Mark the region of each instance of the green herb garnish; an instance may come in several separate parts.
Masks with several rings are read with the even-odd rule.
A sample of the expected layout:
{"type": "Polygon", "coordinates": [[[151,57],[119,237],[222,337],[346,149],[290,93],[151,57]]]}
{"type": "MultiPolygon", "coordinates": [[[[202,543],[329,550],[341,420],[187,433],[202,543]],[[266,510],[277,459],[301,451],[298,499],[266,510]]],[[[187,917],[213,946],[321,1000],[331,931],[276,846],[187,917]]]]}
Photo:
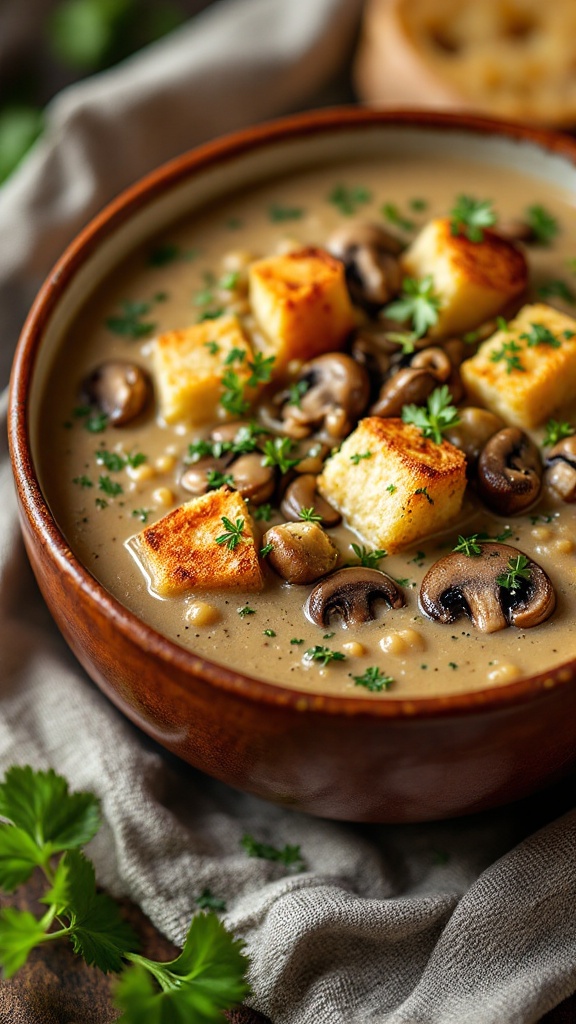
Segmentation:
{"type": "Polygon", "coordinates": [[[332,661],[344,661],[346,657],[342,652],[334,651],[324,646],[316,645],[305,652],[305,657],[312,661],[319,662],[325,667],[332,661]]]}
{"type": "Polygon", "coordinates": [[[299,220],[304,216],[305,212],[303,208],[285,206],[278,203],[274,203],[269,206],[268,213],[269,218],[272,222],[279,223],[289,221],[299,220]]]}
{"type": "Polygon", "coordinates": [[[132,510],[132,516],[138,518],[142,523],[146,524],[150,515],[152,511],[151,509],[140,508],[132,510]]]}
{"type": "Polygon", "coordinates": [[[540,204],[534,204],[527,208],[526,213],[526,219],[536,241],[543,245],[549,245],[559,232],[559,224],[555,217],[540,204]]]}
{"type": "Polygon", "coordinates": [[[219,912],[226,912],[227,909],[225,901],[215,896],[209,888],[205,888],[199,896],[195,898],[196,905],[201,909],[213,910],[219,912]]]}
{"type": "Polygon", "coordinates": [[[272,543],[268,543],[260,549],[260,556],[263,558],[267,557],[274,549],[274,545],[272,543]]]}
{"type": "Polygon", "coordinates": [[[497,218],[490,200],[478,200],[468,195],[459,195],[450,213],[451,221],[451,231],[453,235],[464,235],[470,241],[474,243],[482,243],[484,236],[484,229],[493,226],[497,218]]]}
{"type": "Polygon", "coordinates": [[[248,387],[255,387],[260,383],[268,383],[271,378],[273,365],[275,361],[275,356],[266,357],[260,352],[256,352],[253,361],[249,361],[248,364],[251,374],[247,382],[248,387]]]}
{"type": "Polygon", "coordinates": [[[415,230],[416,224],[411,220],[403,216],[400,212],[396,204],[392,203],[385,203],[381,208],[382,216],[393,225],[406,232],[410,232],[415,230]]]}
{"type": "Polygon", "coordinates": [[[428,207],[428,201],[422,198],[416,197],[409,200],[409,208],[415,212],[421,212],[425,211],[428,207]]]}
{"type": "Polygon", "coordinates": [[[156,323],[144,319],[151,311],[151,304],[147,302],[142,302],[126,300],[120,303],[121,314],[107,318],[105,324],[108,330],[117,335],[138,339],[146,337],[156,329],[156,323]]]}
{"type": "Polygon", "coordinates": [[[403,279],[401,297],[384,308],[384,312],[387,317],[400,322],[410,321],[413,328],[413,335],[409,336],[408,342],[413,344],[414,340],[425,335],[430,327],[434,326],[438,319],[438,312],[441,306],[440,296],[434,291],[434,284],[432,275],[428,275],[421,279],[407,278],[403,279]]]}
{"type": "Polygon", "coordinates": [[[453,552],[460,552],[469,557],[473,557],[480,556],[482,552],[481,546],[478,542],[479,534],[477,533],[466,537],[459,534],[457,544],[452,548],[453,552]]]}
{"type": "Polygon", "coordinates": [[[197,323],[211,320],[215,320],[222,316],[225,311],[223,307],[218,307],[211,310],[207,310],[201,313],[197,318],[197,323]]]}
{"type": "Polygon", "coordinates": [[[298,514],[300,519],[306,522],[317,523],[322,522],[322,515],[318,514],[313,507],[305,508],[307,507],[301,507],[298,514]]]}
{"type": "Polygon", "coordinates": [[[490,361],[494,363],[503,362],[505,365],[506,373],[510,374],[514,371],[525,372],[525,368],[518,354],[522,352],[522,346],[520,346],[513,340],[502,342],[501,349],[493,350],[490,355],[490,361]]]}
{"type": "Polygon", "coordinates": [[[352,549],[360,561],[361,565],[368,568],[377,568],[380,561],[387,556],[387,552],[383,549],[378,549],[370,550],[363,546],[352,543],[352,549]]]}
{"type": "Polygon", "coordinates": [[[558,443],[559,441],[576,433],[576,429],[573,425],[566,421],[561,422],[551,418],[547,423],[545,429],[545,435],[542,444],[543,447],[552,446],[558,443]]]}
{"type": "Polygon", "coordinates": [[[328,201],[334,205],[338,209],[340,213],[346,216],[353,216],[357,211],[358,207],[370,202],[372,198],[371,192],[362,186],[349,187],[339,183],[332,191],[328,197],[328,201]]]}
{"type": "Polygon", "coordinates": [[[576,303],[576,295],[573,290],[567,283],[561,280],[551,280],[541,285],[538,289],[538,295],[542,298],[550,298],[555,297],[559,298],[567,303],[572,304],[576,303]]]}
{"type": "Polygon", "coordinates": [[[220,399],[220,403],[227,411],[233,415],[240,416],[245,415],[249,408],[250,404],[244,397],[244,389],[243,382],[235,371],[231,370],[226,370],[222,377],[222,383],[223,391],[220,399]]]}
{"type": "Polygon", "coordinates": [[[288,387],[288,404],[300,408],[301,406],[301,399],[306,394],[310,387],[310,383],[304,379],[291,383],[288,387]]]}
{"type": "Polygon", "coordinates": [[[82,475],[77,477],[73,478],[72,482],[78,485],[83,488],[90,488],[94,486],[90,478],[85,475],[82,475]]]}
{"type": "Polygon", "coordinates": [[[531,579],[531,570],[528,559],[524,554],[520,554],[515,557],[511,557],[507,564],[507,570],[497,577],[496,583],[501,586],[509,590],[513,593],[521,588],[523,582],[531,579]]]}
{"type": "Polygon", "coordinates": [[[540,323],[531,323],[529,331],[521,334],[520,338],[526,341],[528,347],[535,347],[539,345],[545,345],[556,349],[561,347],[561,341],[546,327],[540,323]]]}
{"type": "Polygon", "coordinates": [[[234,477],[230,474],[223,474],[222,472],[212,469],[208,469],[206,473],[207,490],[214,490],[226,485],[234,488],[234,477]]]}
{"type": "Polygon", "coordinates": [[[124,492],[122,485],[114,481],[107,475],[99,475],[98,488],[110,497],[116,497],[124,492]]]}
{"type": "Polygon", "coordinates": [[[98,449],[95,454],[96,461],[98,465],[102,465],[111,472],[119,472],[125,467],[125,458],[120,454],[115,452],[111,452],[104,449],[98,449]]]}
{"type": "Polygon", "coordinates": [[[305,870],[306,866],[302,857],[300,845],[285,845],[282,849],[275,846],[258,841],[251,835],[247,833],[241,838],[241,845],[248,856],[280,863],[287,867],[293,867],[296,871],[301,871],[305,870]]]}
{"type": "Polygon", "coordinates": [[[167,265],[179,259],[180,255],[180,247],[173,243],[161,243],[151,250],[148,257],[148,266],[159,267],[167,265]]]}
{"type": "Polygon", "coordinates": [[[386,491],[391,494],[395,493],[397,489],[397,485],[396,485],[392,483],[386,487],[386,491]]]}
{"type": "Polygon", "coordinates": [[[274,637],[276,636],[276,632],[272,629],[265,629],[262,634],[268,637],[274,637]]]}
{"type": "Polygon", "coordinates": [[[280,469],[281,473],[285,473],[299,464],[302,458],[291,458],[290,456],[295,446],[294,441],[288,437],[276,437],[265,442],[263,448],[263,457],[262,464],[265,466],[272,466],[277,465],[280,469]]]}
{"type": "Polygon", "coordinates": [[[354,465],[358,465],[361,460],[366,460],[372,457],[372,451],[367,451],[363,453],[355,453],[350,456],[350,460],[354,465]]]}
{"type": "Polygon", "coordinates": [[[210,354],[214,356],[218,354],[220,350],[219,344],[214,340],[210,340],[203,343],[205,348],[206,347],[210,354]]]}
{"type": "Polygon", "coordinates": [[[224,516],[221,519],[226,531],[216,539],[216,543],[220,545],[224,545],[230,550],[234,550],[239,543],[244,540],[243,533],[245,522],[244,517],[237,518],[234,525],[228,517],[224,516]]]}
{"type": "Polygon", "coordinates": [[[243,618],[256,614],[256,609],[252,608],[247,602],[246,604],[237,610],[240,617],[243,618]]]}
{"type": "Polygon", "coordinates": [[[108,416],[104,413],[95,413],[94,415],[88,416],[83,425],[86,430],[91,433],[102,433],[106,428],[108,424],[108,416]]]}
{"type": "MultiPolygon", "coordinates": [[[[452,403],[452,397],[446,384],[434,390],[428,398],[426,407],[411,404],[404,406],[402,412],[402,420],[407,423],[412,423],[420,429],[424,437],[432,439],[435,443],[440,444],[446,431],[460,422],[458,411],[452,403]]],[[[422,493],[421,489],[414,493],[422,493]]]]}
{"type": "Polygon", "coordinates": [[[272,515],[272,507],[269,503],[265,503],[256,507],[255,507],[252,513],[253,518],[257,521],[269,521],[272,515]]]}
{"type": "Polygon", "coordinates": [[[357,675],[349,674],[354,681],[356,686],[363,686],[371,692],[380,692],[384,690],[388,690],[394,682],[394,678],[383,673],[377,666],[373,666],[366,669],[363,675],[357,675]]]}
{"type": "Polygon", "coordinates": [[[246,357],[246,350],[241,348],[233,347],[227,355],[224,361],[224,366],[230,366],[236,362],[240,364],[243,363],[246,357]]]}

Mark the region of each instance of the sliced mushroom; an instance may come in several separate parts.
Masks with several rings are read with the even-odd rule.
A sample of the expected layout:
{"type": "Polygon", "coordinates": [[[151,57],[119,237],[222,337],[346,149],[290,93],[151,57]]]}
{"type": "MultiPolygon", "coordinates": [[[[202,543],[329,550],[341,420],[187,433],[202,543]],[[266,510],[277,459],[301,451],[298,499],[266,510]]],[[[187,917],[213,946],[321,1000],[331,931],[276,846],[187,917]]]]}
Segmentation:
{"type": "Polygon", "coordinates": [[[303,474],[298,476],[289,484],[284,493],[280,507],[282,513],[287,519],[295,522],[300,521],[300,512],[302,508],[307,509],[313,507],[316,514],[322,517],[321,522],[322,526],[329,528],[338,525],[342,518],[339,512],[330,505],[316,490],[316,476],[312,474],[303,474]]]}
{"type": "Polygon", "coordinates": [[[151,396],[152,390],[150,380],[146,372],[137,364],[121,360],[110,360],[100,365],[83,381],[81,391],[82,400],[96,407],[108,417],[110,424],[116,427],[122,426],[136,418],[143,411],[151,396]]]}
{"type": "MultiPolygon", "coordinates": [[[[235,442],[242,439],[244,435],[250,434],[252,426],[251,421],[240,420],[238,421],[232,421],[219,424],[212,429],[210,435],[212,440],[226,443],[235,442]]],[[[267,436],[267,432],[263,428],[262,437],[267,436]]]]}
{"type": "Polygon", "coordinates": [[[554,489],[564,502],[576,502],[576,435],[572,435],[561,440],[551,448],[546,459],[546,484],[554,489]]]}
{"type": "Polygon", "coordinates": [[[287,434],[302,437],[321,427],[329,440],[340,439],[349,434],[368,405],[370,390],[369,378],[365,369],[344,353],[330,353],[318,357],[303,366],[299,379],[308,383],[308,389],[301,397],[299,405],[285,404],[282,409],[283,427],[287,434]]]}
{"type": "Polygon", "coordinates": [[[478,492],[490,509],[502,515],[512,515],[522,512],[537,499],[541,488],[542,466],[538,449],[531,439],[523,431],[516,427],[509,427],[499,431],[490,438],[482,450],[478,462],[478,492]]]}
{"type": "Polygon", "coordinates": [[[405,602],[402,591],[391,577],[378,570],[361,567],[352,567],[339,570],[317,585],[309,596],[305,606],[305,613],[311,621],[320,626],[328,626],[332,617],[339,617],[344,627],[360,625],[375,618],[375,606],[378,601],[385,601],[391,608],[396,609],[404,606],[405,602]]]}
{"type": "Polygon", "coordinates": [[[468,463],[472,465],[476,463],[482,450],[490,438],[505,426],[504,421],[497,415],[486,409],[470,406],[459,410],[459,423],[447,430],[444,436],[452,444],[464,452],[468,463]]]}
{"type": "Polygon", "coordinates": [[[185,469],[180,479],[180,484],[186,491],[195,496],[199,496],[206,493],[210,489],[209,480],[209,475],[211,471],[217,473],[225,474],[229,462],[229,458],[218,459],[212,456],[208,456],[200,459],[185,469]]]}
{"type": "Polygon", "coordinates": [[[493,633],[511,624],[523,629],[535,626],[547,619],[554,611],[556,598],[553,586],[545,571],[534,561],[528,560],[529,579],[521,580],[516,589],[508,589],[498,584],[498,578],[508,573],[510,559],[514,559],[523,553],[514,547],[498,543],[485,543],[479,556],[471,557],[459,552],[454,552],[440,559],[427,572],[421,586],[419,601],[421,610],[430,618],[445,624],[451,623],[463,614],[468,615],[475,627],[482,632],[493,633]]]}
{"type": "Polygon", "coordinates": [[[401,282],[401,269],[397,258],[403,247],[399,239],[377,225],[355,222],[340,228],[331,235],[326,245],[330,253],[344,263],[348,285],[353,299],[360,304],[372,307],[380,307],[390,300],[399,290],[401,282]]]}
{"type": "Polygon", "coordinates": [[[438,346],[431,346],[415,354],[409,366],[401,368],[383,384],[378,399],[370,408],[370,415],[385,417],[401,416],[403,405],[414,403],[418,405],[423,404],[436,387],[449,380],[453,371],[452,365],[446,352],[438,346]]]}
{"type": "Polygon", "coordinates": [[[266,501],[272,496],[275,486],[275,467],[263,465],[261,453],[256,452],[240,455],[227,470],[232,475],[233,481],[232,485],[243,497],[254,505],[259,505],[266,501]]]}
{"type": "Polygon", "coordinates": [[[526,243],[533,242],[535,238],[534,230],[528,222],[519,218],[506,218],[498,221],[494,229],[497,234],[508,241],[513,243],[522,242],[526,243]]]}
{"type": "Polygon", "coordinates": [[[272,568],[288,583],[303,585],[312,583],[328,573],[336,566],[339,556],[338,550],[325,532],[316,522],[291,522],[270,528],[263,537],[263,545],[272,545],[267,559],[272,568]]]}

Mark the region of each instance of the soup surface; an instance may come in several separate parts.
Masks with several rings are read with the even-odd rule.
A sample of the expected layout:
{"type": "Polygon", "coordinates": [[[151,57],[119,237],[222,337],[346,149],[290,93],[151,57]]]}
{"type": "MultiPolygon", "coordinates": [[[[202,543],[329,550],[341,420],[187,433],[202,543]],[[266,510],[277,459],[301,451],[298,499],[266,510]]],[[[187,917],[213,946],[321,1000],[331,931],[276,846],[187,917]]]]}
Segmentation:
{"type": "MultiPolygon", "coordinates": [[[[540,501],[519,516],[494,516],[468,487],[460,519],[444,532],[407,549],[371,561],[400,583],[407,603],[398,610],[379,605],[375,620],[347,630],[337,618],[325,629],[311,623],[302,610],[312,586],[289,585],[264,564],[265,588],[259,594],[223,589],[162,599],[150,591],[146,574],[126,546],[127,539],[192,497],[181,485],[191,442],[210,431],[163,423],[153,405],[134,421],[116,429],[81,403],[80,383],[97,366],[110,359],[130,359],[149,371],[154,337],[224,311],[237,312],[250,333],[252,325],[241,283],[247,261],[301,246],[324,246],[331,232],[355,218],[382,224],[408,243],[432,216],[446,216],[461,193],[490,199],[502,218],[523,217],[527,208],[541,204],[560,226],[550,243],[527,246],[531,287],[526,301],[558,301],[565,313],[574,314],[576,227],[570,196],[540,182],[489,166],[472,165],[447,158],[437,165],[406,158],[393,163],[361,162],[330,169],[320,168],[238,195],[186,223],[179,223],[124,263],[91,298],[68,332],[53,366],[40,418],[41,481],[55,518],[78,558],[123,605],[173,641],[207,658],[263,679],[301,690],[374,698],[426,696],[491,687],[556,666],[576,653],[576,549],[573,509],[544,487],[540,501]],[[489,634],[477,631],[465,615],[448,625],[429,620],[418,608],[419,584],[432,564],[455,546],[458,536],[477,533],[503,538],[545,568],[556,590],[557,606],[552,618],[530,630],[511,627],[489,634]],[[344,658],[311,657],[313,649],[328,650],[344,658]],[[372,677],[386,682],[372,691],[367,684],[372,677]]],[[[340,564],[357,563],[366,542],[343,524],[328,531],[340,551],[340,564]]],[[[269,520],[259,518],[254,527],[261,532],[285,520],[273,501],[269,520]]],[[[555,419],[576,424],[576,395],[569,408],[554,410],[555,419]]],[[[544,458],[543,428],[532,432],[544,458]]]]}

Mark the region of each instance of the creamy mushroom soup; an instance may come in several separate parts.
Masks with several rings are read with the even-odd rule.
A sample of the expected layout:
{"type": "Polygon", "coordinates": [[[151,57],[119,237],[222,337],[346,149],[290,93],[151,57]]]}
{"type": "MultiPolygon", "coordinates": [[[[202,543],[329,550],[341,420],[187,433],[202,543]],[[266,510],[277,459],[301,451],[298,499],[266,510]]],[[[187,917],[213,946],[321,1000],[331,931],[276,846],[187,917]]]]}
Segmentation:
{"type": "MultiPolygon", "coordinates": [[[[522,352],[546,352],[570,340],[532,337],[530,316],[524,342],[506,341],[507,325],[522,305],[545,302],[570,317],[576,312],[576,225],[570,196],[514,172],[447,159],[440,166],[407,159],[382,166],[372,161],[306,172],[230,199],[189,222],[176,225],[126,261],[92,297],[73,324],[53,366],[40,419],[41,481],[56,519],[76,555],[110,593],[144,621],[190,651],[257,677],[302,690],[374,698],[427,696],[493,687],[557,665],[575,654],[576,546],[573,504],[562,499],[562,475],[572,470],[564,455],[546,470],[548,455],[576,426],[574,394],[523,438],[530,451],[518,457],[519,443],[498,441],[496,457],[506,468],[519,458],[518,476],[537,480],[521,508],[492,501],[490,489],[479,497],[476,455],[508,422],[500,409],[470,417],[462,407],[483,404],[453,384],[462,358],[473,357],[482,339],[501,329],[504,337],[489,361],[502,367],[511,385],[526,374],[522,352]],[[332,406],[329,424],[321,417],[310,425],[301,411],[318,377],[302,374],[302,357],[287,362],[281,378],[270,374],[269,347],[258,360],[229,347],[214,420],[191,426],[160,407],[154,339],[198,323],[215,326],[202,343],[209,356],[225,344],[221,318],[233,316],[259,352],[263,335],[247,296],[247,272],[254,260],[305,249],[324,250],[331,240],[333,256],[347,260],[354,325],[338,348],[361,369],[370,386],[356,408],[332,406]],[[357,427],[387,414],[391,380],[432,344],[449,353],[450,378],[433,367],[440,393],[440,437],[425,440],[429,447],[452,440],[467,452],[469,481],[457,518],[434,526],[434,534],[387,550],[330,505],[337,482],[321,497],[314,483],[323,463],[357,427]],[[395,260],[433,218],[449,216],[463,193],[479,201],[466,204],[454,232],[483,234],[495,209],[502,233],[524,236],[530,286],[493,317],[473,316],[474,326],[435,341],[427,335],[438,313],[434,275],[409,296],[395,260]],[[127,540],[199,495],[242,486],[247,524],[251,518],[264,584],[262,591],[216,586],[162,596],[153,590],[150,573],[127,540]],[[291,521],[301,533],[317,531],[322,538],[313,582],[297,582],[300,564],[289,553],[283,576],[272,565],[284,541],[264,539],[267,531],[291,521]],[[354,248],[337,233],[369,224],[394,235],[377,253],[389,290],[383,302],[370,268],[353,266],[354,248]],[[333,573],[349,566],[385,572],[389,591],[364,582],[344,593],[333,585],[333,573]],[[538,593],[540,624],[509,625],[515,600],[526,603],[539,583],[540,566],[554,593],[538,593]],[[478,575],[493,546],[497,547],[497,574],[474,596],[478,575]],[[456,548],[455,563],[429,575],[456,548]],[[280,491],[291,485],[291,514],[280,491]],[[223,425],[244,422],[243,434],[223,425]],[[425,597],[418,600],[425,576],[429,581],[425,597]],[[254,381],[241,376],[248,362],[254,381]],[[314,591],[317,622],[309,609],[314,591]]],[[[416,435],[431,410],[416,388],[385,423],[402,423],[403,407],[416,435]]],[[[366,475],[359,504],[370,504],[369,462],[374,452],[350,448],[345,492],[354,490],[353,468],[366,475]]],[[[219,553],[238,554],[233,535],[243,517],[219,517],[219,553]]],[[[424,482],[418,516],[437,514],[424,482]]],[[[376,484],[391,493],[404,482],[389,478],[376,484]]],[[[311,358],[331,358],[322,347],[311,358]]],[[[462,456],[453,459],[460,476],[462,456]]]]}

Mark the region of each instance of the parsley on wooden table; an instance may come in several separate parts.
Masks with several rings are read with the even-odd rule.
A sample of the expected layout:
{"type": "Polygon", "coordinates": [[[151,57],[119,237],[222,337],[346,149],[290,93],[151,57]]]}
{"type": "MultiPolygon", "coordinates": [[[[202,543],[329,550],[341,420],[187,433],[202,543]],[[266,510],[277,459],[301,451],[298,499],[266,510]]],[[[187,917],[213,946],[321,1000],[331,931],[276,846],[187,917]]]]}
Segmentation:
{"type": "Polygon", "coordinates": [[[401,322],[410,321],[413,329],[414,337],[407,339],[409,343],[416,339],[425,335],[430,327],[434,326],[438,320],[438,312],[441,307],[441,299],[434,289],[434,283],[432,275],[427,275],[420,279],[407,277],[403,280],[400,298],[386,306],[384,310],[386,317],[401,322]]]}
{"type": "MultiPolygon", "coordinates": [[[[130,927],[121,917],[118,906],[110,897],[97,891],[93,864],[79,849],[92,839],[100,826],[99,803],[94,795],[86,792],[70,793],[66,780],[52,771],[35,771],[27,765],[10,768],[0,788],[0,887],[9,893],[28,880],[37,869],[45,876],[46,890],[40,901],[47,908],[41,917],[9,905],[0,911],[0,963],[5,977],[10,978],[24,965],[33,949],[47,942],[69,939],[75,952],[103,972],[119,974],[113,989],[115,1005],[123,1012],[118,1024],[140,1024],[144,1021],[193,1021],[203,1024],[220,1019],[221,1012],[237,1005],[249,992],[246,977],[248,963],[241,941],[234,938],[213,912],[193,917],[181,954],[170,962],[155,962],[136,952],[137,941],[130,927]]],[[[212,897],[204,890],[204,905],[212,897]]]]}
{"type": "Polygon", "coordinates": [[[417,406],[413,404],[405,405],[402,410],[402,420],[407,423],[411,423],[419,428],[424,437],[432,439],[435,443],[440,444],[446,431],[460,422],[458,410],[452,403],[452,397],[447,384],[434,390],[428,398],[426,406],[417,406]]]}

